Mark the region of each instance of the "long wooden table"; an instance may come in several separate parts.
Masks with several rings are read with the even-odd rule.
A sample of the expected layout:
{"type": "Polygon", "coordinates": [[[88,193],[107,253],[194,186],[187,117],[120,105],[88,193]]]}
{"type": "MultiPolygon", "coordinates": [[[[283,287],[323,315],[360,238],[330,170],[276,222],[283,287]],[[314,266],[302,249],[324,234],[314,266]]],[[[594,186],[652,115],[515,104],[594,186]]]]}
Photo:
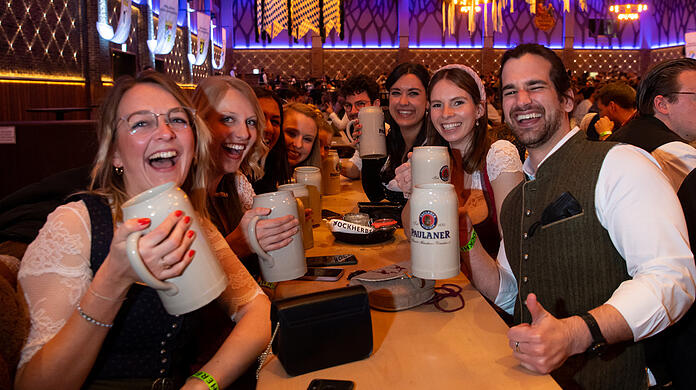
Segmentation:
{"type": "MultiPolygon", "coordinates": [[[[450,313],[441,312],[432,305],[423,305],[406,311],[392,312],[371,311],[373,327],[373,354],[366,359],[290,378],[277,358],[271,358],[261,371],[257,389],[306,389],[313,378],[344,379],[355,382],[357,390],[376,389],[560,389],[549,375],[538,375],[524,369],[512,355],[506,335],[507,327],[485,300],[461,273],[457,277],[437,283],[454,283],[462,287],[466,306],[461,310],[450,313]]],[[[280,283],[276,290],[276,299],[345,286],[347,274],[355,270],[369,270],[409,259],[409,244],[402,229],[398,229],[393,240],[382,244],[366,245],[352,245],[335,241],[326,225],[314,229],[314,247],[306,252],[307,256],[354,253],[358,259],[358,265],[347,266],[344,276],[338,282],[294,281],[280,283]]],[[[342,178],[342,190],[339,195],[323,196],[323,208],[342,213],[351,212],[359,201],[366,201],[360,182],[342,178]]],[[[452,306],[460,302],[456,300],[445,304],[452,306]]]]}

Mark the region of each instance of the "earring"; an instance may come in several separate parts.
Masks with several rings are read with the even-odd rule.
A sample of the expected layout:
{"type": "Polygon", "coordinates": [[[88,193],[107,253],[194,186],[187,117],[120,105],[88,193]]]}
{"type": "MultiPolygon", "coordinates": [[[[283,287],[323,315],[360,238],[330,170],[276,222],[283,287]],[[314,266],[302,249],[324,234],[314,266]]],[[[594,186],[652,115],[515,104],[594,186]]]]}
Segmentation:
{"type": "Polygon", "coordinates": [[[122,176],[124,172],[124,168],[122,166],[120,167],[114,167],[114,173],[118,176],[122,176]]]}
{"type": "Polygon", "coordinates": [[[479,120],[477,119],[475,123],[476,126],[479,126],[479,120]]]}

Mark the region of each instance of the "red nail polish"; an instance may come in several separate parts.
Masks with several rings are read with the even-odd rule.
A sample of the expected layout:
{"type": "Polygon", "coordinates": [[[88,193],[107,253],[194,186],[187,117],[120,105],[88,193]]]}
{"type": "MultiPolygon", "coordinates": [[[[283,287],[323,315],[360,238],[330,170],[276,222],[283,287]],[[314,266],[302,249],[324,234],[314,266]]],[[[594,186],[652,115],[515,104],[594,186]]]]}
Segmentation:
{"type": "Polygon", "coordinates": [[[184,212],[180,210],[176,210],[175,212],[175,216],[178,217],[180,217],[183,213],[184,212]]]}
{"type": "Polygon", "coordinates": [[[194,231],[190,230],[189,232],[188,230],[187,237],[189,238],[193,237],[194,233],[194,231]]]}
{"type": "Polygon", "coordinates": [[[189,257],[193,257],[195,253],[195,250],[190,250],[189,253],[189,257]]]}
{"type": "Polygon", "coordinates": [[[185,223],[189,223],[191,219],[189,216],[186,216],[183,221],[185,223]]]}
{"type": "Polygon", "coordinates": [[[143,225],[147,225],[152,221],[148,218],[141,218],[137,220],[138,224],[143,225]]]}

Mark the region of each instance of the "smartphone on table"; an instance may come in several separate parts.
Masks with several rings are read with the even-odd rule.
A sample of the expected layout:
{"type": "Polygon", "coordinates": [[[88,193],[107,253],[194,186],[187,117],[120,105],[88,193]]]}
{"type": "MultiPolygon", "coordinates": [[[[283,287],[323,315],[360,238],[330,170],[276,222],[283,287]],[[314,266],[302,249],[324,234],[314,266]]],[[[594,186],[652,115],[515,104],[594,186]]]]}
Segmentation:
{"type": "Polygon", "coordinates": [[[299,278],[300,280],[321,281],[338,281],[342,276],[345,270],[338,268],[308,268],[307,273],[303,276],[299,278]]]}
{"type": "Polygon", "coordinates": [[[313,379],[306,390],[354,390],[354,382],[346,380],[317,379],[313,379]]]}
{"type": "Polygon", "coordinates": [[[357,264],[357,260],[354,254],[340,254],[342,255],[322,256],[315,256],[306,258],[308,268],[309,267],[317,267],[334,266],[353,265],[357,264]]]}

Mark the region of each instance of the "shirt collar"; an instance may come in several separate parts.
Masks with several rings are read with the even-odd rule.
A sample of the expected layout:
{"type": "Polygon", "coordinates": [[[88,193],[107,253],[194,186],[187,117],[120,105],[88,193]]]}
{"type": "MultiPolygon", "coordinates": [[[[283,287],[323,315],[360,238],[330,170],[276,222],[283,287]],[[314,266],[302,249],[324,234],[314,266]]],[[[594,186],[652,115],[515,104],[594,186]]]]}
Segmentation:
{"type": "Polygon", "coordinates": [[[549,157],[562,146],[580,130],[579,127],[576,126],[557,143],[553,148],[541,161],[536,169],[533,168],[531,163],[529,159],[526,160],[523,165],[523,171],[529,180],[535,180],[536,171],[544,162],[549,157]]]}

